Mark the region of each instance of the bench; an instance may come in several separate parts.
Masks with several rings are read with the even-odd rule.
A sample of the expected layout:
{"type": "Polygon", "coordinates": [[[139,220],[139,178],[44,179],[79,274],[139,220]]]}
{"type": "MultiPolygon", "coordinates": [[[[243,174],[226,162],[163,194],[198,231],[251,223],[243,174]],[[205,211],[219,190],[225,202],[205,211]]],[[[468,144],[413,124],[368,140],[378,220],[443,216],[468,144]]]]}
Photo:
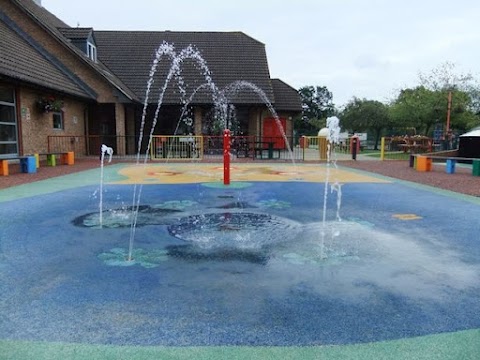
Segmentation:
{"type": "Polygon", "coordinates": [[[74,152],[49,152],[47,153],[37,153],[33,154],[34,157],[35,155],[37,168],[41,167],[40,166],[40,156],[46,156],[47,162],[47,166],[56,166],[56,157],[60,155],[60,160],[61,164],[66,165],[73,165],[74,163],[74,152]]]}
{"type": "Polygon", "coordinates": [[[237,157],[238,158],[242,157],[246,158],[250,158],[252,153],[252,158],[253,156],[252,146],[250,143],[246,142],[242,142],[238,143],[233,143],[232,145],[232,149],[234,150],[237,157]]]}
{"type": "Polygon", "coordinates": [[[254,158],[261,159],[280,159],[281,148],[274,148],[274,142],[255,142],[254,153],[254,158]],[[275,154],[276,156],[273,155],[275,154]]]}
{"type": "Polygon", "coordinates": [[[19,160],[20,167],[20,171],[24,173],[35,173],[37,168],[36,164],[36,160],[34,156],[10,156],[12,157],[0,158],[0,176],[9,176],[9,161],[14,160],[19,160]]]}
{"type": "Polygon", "coordinates": [[[280,155],[281,149],[277,148],[266,149],[264,148],[255,148],[254,151],[254,158],[261,159],[280,159],[280,155]]]}
{"type": "Polygon", "coordinates": [[[413,153],[410,157],[410,167],[414,167],[417,171],[421,171],[427,172],[432,170],[432,164],[434,160],[444,160],[446,163],[445,169],[446,173],[451,174],[455,173],[456,163],[460,161],[472,163],[472,176],[480,176],[480,159],[460,157],[443,156],[427,155],[413,155],[413,153]]]}

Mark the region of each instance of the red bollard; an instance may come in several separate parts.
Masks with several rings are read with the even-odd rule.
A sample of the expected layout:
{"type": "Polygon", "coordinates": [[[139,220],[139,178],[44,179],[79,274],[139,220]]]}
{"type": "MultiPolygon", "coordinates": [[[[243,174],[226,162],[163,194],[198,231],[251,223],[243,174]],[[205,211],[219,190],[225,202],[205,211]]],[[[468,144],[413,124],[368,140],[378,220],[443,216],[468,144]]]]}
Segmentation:
{"type": "Polygon", "coordinates": [[[358,136],[357,135],[353,135],[350,140],[350,151],[352,155],[352,159],[355,160],[356,160],[357,154],[360,150],[360,140],[358,136]]]}
{"type": "Polygon", "coordinates": [[[225,128],[224,133],[223,145],[224,161],[224,185],[229,185],[230,183],[230,130],[225,128]]]}

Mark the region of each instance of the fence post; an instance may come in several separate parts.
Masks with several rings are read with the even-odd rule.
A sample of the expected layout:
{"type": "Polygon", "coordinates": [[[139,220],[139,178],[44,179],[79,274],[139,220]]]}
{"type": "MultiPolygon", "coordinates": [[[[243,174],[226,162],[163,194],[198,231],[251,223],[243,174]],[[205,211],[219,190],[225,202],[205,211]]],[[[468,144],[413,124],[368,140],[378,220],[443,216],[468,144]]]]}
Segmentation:
{"type": "MultiPolygon", "coordinates": [[[[156,158],[155,154],[154,149],[156,149],[156,140],[155,136],[152,135],[151,138],[150,155],[150,159],[153,160],[156,158]]],[[[118,145],[118,142],[117,143],[118,145]]]]}
{"type": "Polygon", "coordinates": [[[381,140],[381,145],[380,160],[382,160],[383,161],[385,157],[385,137],[382,137],[381,140]]]}
{"type": "Polygon", "coordinates": [[[302,136],[300,139],[300,146],[302,150],[302,160],[305,161],[305,154],[306,142],[307,140],[305,136],[302,136]]]}

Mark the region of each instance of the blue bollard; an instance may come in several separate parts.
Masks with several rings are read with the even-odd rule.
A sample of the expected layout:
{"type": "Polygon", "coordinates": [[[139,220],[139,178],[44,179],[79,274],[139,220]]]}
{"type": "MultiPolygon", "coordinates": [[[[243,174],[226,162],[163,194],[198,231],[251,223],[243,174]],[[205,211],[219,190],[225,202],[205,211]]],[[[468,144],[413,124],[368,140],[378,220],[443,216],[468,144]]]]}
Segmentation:
{"type": "Polygon", "coordinates": [[[455,173],[455,168],[456,160],[452,159],[447,159],[446,164],[446,173],[451,174],[455,173]]]}
{"type": "Polygon", "coordinates": [[[36,165],[36,160],[35,156],[28,156],[20,159],[20,164],[21,172],[26,173],[36,173],[37,168],[36,165]]]}

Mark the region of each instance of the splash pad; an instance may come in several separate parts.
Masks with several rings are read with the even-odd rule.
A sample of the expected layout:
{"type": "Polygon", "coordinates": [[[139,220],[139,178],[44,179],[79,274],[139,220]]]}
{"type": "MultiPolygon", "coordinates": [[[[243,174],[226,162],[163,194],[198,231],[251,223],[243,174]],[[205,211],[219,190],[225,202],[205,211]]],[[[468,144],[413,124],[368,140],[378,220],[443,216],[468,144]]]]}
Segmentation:
{"type": "MultiPolygon", "coordinates": [[[[445,344],[443,333],[461,332],[460,339],[476,339],[480,325],[478,295],[480,290],[478,233],[470,226],[480,217],[478,203],[448,197],[449,207],[456,210],[453,214],[437,204],[445,202],[445,196],[348,172],[332,197],[329,179],[342,171],[321,166],[281,167],[271,165],[238,167],[225,178],[226,166],[217,165],[219,172],[224,171],[224,182],[210,176],[218,170],[195,165],[168,165],[173,171],[147,165],[145,156],[144,167],[125,167],[107,175],[107,192],[101,191],[100,208],[96,196],[84,196],[97,193],[96,182],[81,187],[34,196],[4,203],[0,211],[2,238],[0,258],[1,292],[0,350],[16,355],[24,348],[34,348],[35,358],[41,358],[38,344],[46,344],[48,357],[67,358],[57,347],[70,348],[88,358],[91,353],[144,354],[152,351],[165,357],[165,346],[185,355],[185,347],[193,347],[185,358],[219,358],[237,349],[244,355],[251,351],[260,357],[266,347],[280,347],[278,358],[287,353],[296,358],[305,358],[305,349],[312,358],[334,351],[340,359],[355,345],[354,352],[374,348],[380,342],[388,355],[412,339],[435,338],[434,344],[445,344]],[[340,194],[346,199],[340,213],[337,201],[340,194]],[[318,180],[311,174],[319,171],[323,174],[318,180]],[[214,356],[213,348],[224,352],[214,356]]],[[[212,82],[207,68],[195,49],[188,47],[177,56],[167,43],[158,48],[148,85],[145,105],[159,59],[163,56],[172,56],[173,64],[158,99],[157,114],[167,85],[178,74],[182,60],[196,59],[219,110],[224,116],[228,106],[227,92],[255,86],[240,80],[220,92],[212,82]]],[[[141,145],[145,120],[143,115],[138,149],[141,145]]],[[[365,358],[378,358],[372,349],[365,358]]],[[[436,354],[436,348],[428,349],[428,354],[436,354]]]]}
{"type": "MultiPolygon", "coordinates": [[[[222,167],[218,166],[218,181],[195,183],[192,178],[201,171],[211,175],[212,165],[169,165],[193,181],[185,184],[161,184],[172,176],[157,177],[158,184],[145,185],[138,223],[134,262],[124,267],[128,245],[131,185],[126,184],[125,174],[136,167],[106,168],[103,226],[98,227],[98,198],[83,196],[96,191],[94,185],[2,203],[2,228],[7,236],[2,239],[2,313],[6,315],[0,326],[0,338],[12,341],[45,341],[49,342],[138,346],[291,346],[346,345],[413,338],[462,330],[478,329],[479,250],[474,230],[466,226],[468,216],[478,217],[478,205],[461,199],[448,198],[457,214],[449,215],[460,227],[454,230],[440,220],[445,215],[430,206],[444,199],[444,195],[346,172],[342,175],[344,202],[341,212],[342,221],[337,221],[335,197],[328,197],[326,227],[322,223],[320,195],[324,192],[324,178],[320,176],[314,181],[285,181],[289,177],[299,177],[298,171],[313,174],[314,167],[299,166],[296,174],[289,174],[287,165],[240,166],[232,176],[232,186],[244,173],[254,180],[239,188],[221,186],[222,167]],[[27,232],[22,225],[26,218],[34,232],[27,232]],[[258,181],[275,175],[279,181],[258,181]],[[326,232],[322,249],[320,231],[326,232]],[[399,216],[415,212],[416,217],[399,216]],[[45,203],[51,204],[45,213],[45,203]]],[[[318,175],[327,170],[317,165],[318,175]]]]}

